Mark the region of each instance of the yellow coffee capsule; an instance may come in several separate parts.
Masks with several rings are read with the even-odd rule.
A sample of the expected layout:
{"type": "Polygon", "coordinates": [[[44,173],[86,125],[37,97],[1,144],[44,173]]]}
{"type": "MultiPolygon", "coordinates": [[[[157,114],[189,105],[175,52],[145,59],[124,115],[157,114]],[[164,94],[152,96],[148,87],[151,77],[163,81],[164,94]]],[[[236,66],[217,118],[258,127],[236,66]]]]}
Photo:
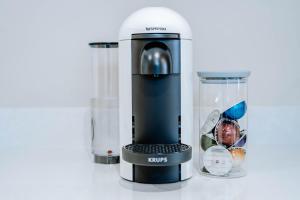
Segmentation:
{"type": "Polygon", "coordinates": [[[242,148],[232,148],[230,149],[229,150],[229,151],[231,154],[233,158],[233,167],[238,167],[244,162],[246,153],[246,150],[242,148]]]}

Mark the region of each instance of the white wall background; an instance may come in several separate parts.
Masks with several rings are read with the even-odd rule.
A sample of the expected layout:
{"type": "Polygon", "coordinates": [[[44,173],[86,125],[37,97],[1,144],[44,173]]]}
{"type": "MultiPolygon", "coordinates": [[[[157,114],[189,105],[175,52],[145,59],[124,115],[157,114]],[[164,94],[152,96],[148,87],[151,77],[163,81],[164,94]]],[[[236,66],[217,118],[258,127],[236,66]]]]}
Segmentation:
{"type": "MultiPolygon", "coordinates": [[[[194,42],[194,55],[195,71],[199,69],[212,69],[216,70],[229,69],[251,69],[249,97],[250,103],[255,106],[275,106],[279,105],[292,106],[300,105],[300,21],[300,1],[296,0],[208,0],[154,0],[129,0],[125,1],[109,0],[49,0],[45,1],[35,0],[0,0],[0,107],[49,107],[88,106],[91,90],[90,53],[88,43],[92,41],[117,41],[118,30],[122,22],[130,13],[144,6],[166,6],[172,8],[182,14],[189,22],[193,30],[194,42]]],[[[195,75],[195,84],[197,79],[195,75]]]]}
{"type": "MultiPolygon", "coordinates": [[[[91,79],[90,50],[88,43],[94,41],[116,41],[118,36],[118,30],[122,22],[129,14],[138,9],[147,6],[167,6],[181,13],[189,22],[193,30],[194,44],[194,71],[208,69],[216,70],[231,69],[248,69],[252,71],[249,83],[249,131],[251,135],[250,145],[261,144],[275,144],[297,145],[300,141],[300,135],[296,133],[300,106],[300,0],[294,0],[189,0],[122,0],[44,0],[0,0],[0,149],[8,147],[42,148],[89,148],[90,137],[89,116],[89,101],[91,94],[91,79]]],[[[197,112],[195,112],[195,142],[198,142],[198,123],[197,112]]],[[[195,72],[195,100],[199,96],[197,76],[195,72]]]]}

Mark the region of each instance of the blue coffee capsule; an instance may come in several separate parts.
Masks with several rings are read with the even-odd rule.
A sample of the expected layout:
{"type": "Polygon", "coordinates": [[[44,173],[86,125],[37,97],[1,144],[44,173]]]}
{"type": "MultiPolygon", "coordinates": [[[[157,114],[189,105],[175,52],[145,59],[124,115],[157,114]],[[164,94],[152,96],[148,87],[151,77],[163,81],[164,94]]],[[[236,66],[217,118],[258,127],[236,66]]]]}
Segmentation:
{"type": "Polygon", "coordinates": [[[243,101],[239,103],[226,110],[223,114],[224,117],[234,120],[237,120],[241,118],[245,115],[247,108],[246,102],[244,101],[243,101]]]}

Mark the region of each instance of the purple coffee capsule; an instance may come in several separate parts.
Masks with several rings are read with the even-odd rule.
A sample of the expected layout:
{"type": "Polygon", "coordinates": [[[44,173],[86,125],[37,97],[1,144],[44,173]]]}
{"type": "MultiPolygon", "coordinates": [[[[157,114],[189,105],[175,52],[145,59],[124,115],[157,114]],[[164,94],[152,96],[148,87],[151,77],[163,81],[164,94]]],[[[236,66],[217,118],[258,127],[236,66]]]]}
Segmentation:
{"type": "Polygon", "coordinates": [[[239,140],[232,146],[235,147],[242,147],[246,144],[247,140],[247,134],[246,136],[245,131],[241,131],[241,135],[239,140]]]}

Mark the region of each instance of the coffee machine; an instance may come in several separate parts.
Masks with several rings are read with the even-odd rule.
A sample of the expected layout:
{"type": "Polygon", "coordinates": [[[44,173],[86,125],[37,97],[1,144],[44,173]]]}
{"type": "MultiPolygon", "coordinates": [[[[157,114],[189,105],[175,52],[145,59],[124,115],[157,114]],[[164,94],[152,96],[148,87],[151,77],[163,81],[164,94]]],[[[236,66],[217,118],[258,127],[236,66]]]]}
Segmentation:
{"type": "Polygon", "coordinates": [[[120,174],[122,178],[135,182],[144,183],[170,183],[185,180],[192,176],[192,147],[193,125],[193,95],[192,72],[192,37],[191,30],[185,19],[171,9],[160,7],[148,7],[135,12],[126,19],[120,28],[119,39],[119,121],[120,143],[120,174]]]}

